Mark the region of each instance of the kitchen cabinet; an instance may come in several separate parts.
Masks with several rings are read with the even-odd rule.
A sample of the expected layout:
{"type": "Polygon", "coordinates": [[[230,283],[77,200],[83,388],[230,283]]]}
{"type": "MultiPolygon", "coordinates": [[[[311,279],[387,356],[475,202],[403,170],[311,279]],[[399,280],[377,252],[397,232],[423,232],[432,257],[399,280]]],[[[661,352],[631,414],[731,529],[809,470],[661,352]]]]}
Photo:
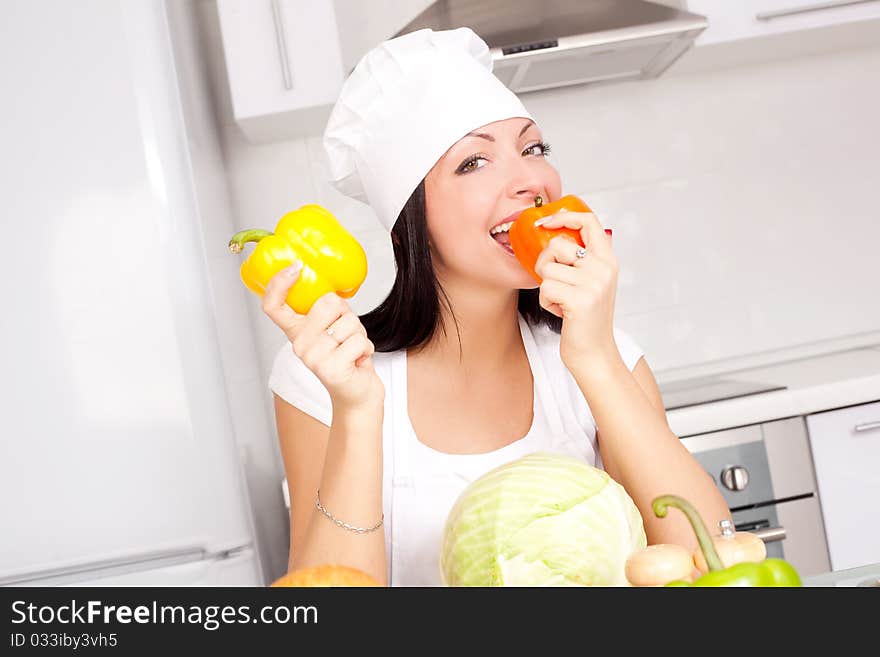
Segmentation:
{"type": "Polygon", "coordinates": [[[220,28],[235,121],[250,141],[259,142],[318,134],[324,126],[344,80],[344,71],[333,2],[306,0],[218,0],[217,5],[220,28]]]}
{"type": "Polygon", "coordinates": [[[809,415],[806,419],[832,568],[838,570],[863,566],[877,561],[880,556],[880,432],[880,401],[809,415]]]}
{"type": "Polygon", "coordinates": [[[318,135],[322,132],[345,79],[359,60],[370,48],[391,37],[429,4],[431,0],[378,0],[368,3],[357,0],[217,0],[217,9],[234,117],[235,121],[249,140],[256,143],[318,135]]]}
{"type": "Polygon", "coordinates": [[[687,10],[708,17],[709,26],[695,41],[696,46],[811,30],[838,25],[851,24],[880,19],[880,0],[738,0],[734,2],[727,0],[687,0],[687,10]]]}

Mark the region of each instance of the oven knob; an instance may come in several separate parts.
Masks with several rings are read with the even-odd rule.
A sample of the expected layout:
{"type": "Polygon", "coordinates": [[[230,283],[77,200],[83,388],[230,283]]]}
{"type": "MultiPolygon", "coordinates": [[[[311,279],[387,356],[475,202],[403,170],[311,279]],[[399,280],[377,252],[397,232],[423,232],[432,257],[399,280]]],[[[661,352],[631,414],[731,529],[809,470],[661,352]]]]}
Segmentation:
{"type": "Polygon", "coordinates": [[[745,489],[749,481],[749,475],[747,470],[741,466],[733,466],[724,469],[721,473],[720,478],[725,487],[732,491],[741,491],[745,489]]]}

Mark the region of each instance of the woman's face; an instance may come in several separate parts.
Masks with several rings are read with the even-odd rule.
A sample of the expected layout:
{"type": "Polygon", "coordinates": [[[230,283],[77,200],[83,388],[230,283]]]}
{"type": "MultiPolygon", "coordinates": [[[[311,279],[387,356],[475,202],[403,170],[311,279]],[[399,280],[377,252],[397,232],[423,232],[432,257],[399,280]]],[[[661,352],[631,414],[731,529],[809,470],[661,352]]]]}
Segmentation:
{"type": "Polygon", "coordinates": [[[486,285],[508,289],[537,288],[537,283],[510,252],[490,235],[490,230],[502,223],[511,221],[523,209],[533,206],[535,197],[539,195],[548,203],[560,197],[561,183],[558,171],[548,162],[541,132],[530,119],[513,118],[495,122],[474,130],[454,144],[428,173],[425,180],[427,220],[435,269],[444,278],[453,275],[462,276],[486,285]]]}

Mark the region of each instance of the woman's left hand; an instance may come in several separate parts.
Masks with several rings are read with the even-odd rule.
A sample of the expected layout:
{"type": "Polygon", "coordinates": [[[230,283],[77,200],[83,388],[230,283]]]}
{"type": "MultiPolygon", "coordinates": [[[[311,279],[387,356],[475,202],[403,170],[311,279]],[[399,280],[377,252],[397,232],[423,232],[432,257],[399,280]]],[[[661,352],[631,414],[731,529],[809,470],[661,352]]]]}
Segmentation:
{"type": "Polygon", "coordinates": [[[539,302],[546,310],[563,319],[561,334],[560,353],[563,362],[571,372],[596,359],[619,356],[613,335],[614,313],[618,272],[618,263],[612,248],[611,236],[606,234],[594,213],[559,212],[542,222],[543,228],[552,229],[565,227],[578,230],[585,245],[586,255],[581,258],[577,257],[579,245],[566,236],[554,237],[536,260],[535,270],[543,280],[540,286],[539,302]]]}

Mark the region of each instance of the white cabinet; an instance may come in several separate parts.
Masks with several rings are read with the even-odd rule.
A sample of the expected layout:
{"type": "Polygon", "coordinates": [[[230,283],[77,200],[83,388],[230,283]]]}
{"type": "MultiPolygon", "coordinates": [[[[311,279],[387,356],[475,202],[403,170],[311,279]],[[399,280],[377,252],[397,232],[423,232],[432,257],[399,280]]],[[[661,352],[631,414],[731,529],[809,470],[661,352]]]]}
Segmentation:
{"type": "Polygon", "coordinates": [[[320,134],[340,90],[345,76],[333,2],[326,0],[218,0],[217,5],[225,59],[235,120],[249,139],[258,142],[320,134]]]}
{"type": "Polygon", "coordinates": [[[880,0],[735,0],[687,0],[687,10],[708,17],[709,27],[698,37],[695,46],[781,34],[880,19],[880,0]]]}
{"type": "Polygon", "coordinates": [[[263,142],[318,135],[322,132],[345,79],[363,55],[374,46],[391,37],[429,5],[431,0],[240,0],[217,0],[218,15],[235,121],[250,141],[263,142]]]}
{"type": "Polygon", "coordinates": [[[856,567],[880,561],[880,401],[806,416],[808,431],[832,568],[836,570],[856,567]]]}

